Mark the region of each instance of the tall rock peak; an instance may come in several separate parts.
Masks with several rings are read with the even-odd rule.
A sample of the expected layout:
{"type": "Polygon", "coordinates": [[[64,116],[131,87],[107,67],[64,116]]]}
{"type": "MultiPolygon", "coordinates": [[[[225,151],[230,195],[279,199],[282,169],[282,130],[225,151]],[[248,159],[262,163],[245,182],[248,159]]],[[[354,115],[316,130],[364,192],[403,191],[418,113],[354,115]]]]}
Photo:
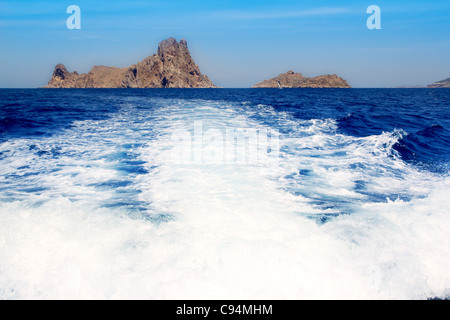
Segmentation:
{"type": "Polygon", "coordinates": [[[76,72],[69,73],[63,64],[59,64],[56,66],[52,77],[49,82],[44,88],[212,88],[216,87],[209,79],[206,75],[201,74],[200,69],[192,58],[188,49],[186,40],[182,39],[179,43],[175,38],[169,38],[159,43],[157,54],[152,55],[137,63],[127,68],[122,68],[99,66],[94,66],[88,74],[79,74],[76,72]]]}
{"type": "Polygon", "coordinates": [[[180,41],[180,45],[186,48],[187,50],[187,41],[185,39],[181,39],[180,41]]]}
{"type": "Polygon", "coordinates": [[[160,51],[173,50],[174,50],[178,49],[179,45],[175,38],[168,38],[168,39],[161,41],[158,46],[158,55],[160,51]]]}

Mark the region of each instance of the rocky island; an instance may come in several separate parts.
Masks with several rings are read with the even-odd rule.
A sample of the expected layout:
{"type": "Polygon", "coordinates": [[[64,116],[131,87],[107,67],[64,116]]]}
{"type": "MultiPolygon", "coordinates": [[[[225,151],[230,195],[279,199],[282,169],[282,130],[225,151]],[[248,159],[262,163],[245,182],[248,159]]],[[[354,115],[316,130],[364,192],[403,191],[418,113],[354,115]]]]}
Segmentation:
{"type": "Polygon", "coordinates": [[[433,84],[426,86],[429,88],[450,88],[450,78],[447,78],[447,79],[435,82],[433,84]]]}
{"type": "Polygon", "coordinates": [[[323,75],[311,78],[303,76],[302,73],[296,73],[291,70],[287,72],[269,80],[265,80],[251,87],[254,88],[351,88],[347,81],[336,75],[323,75]]]}
{"type": "Polygon", "coordinates": [[[169,38],[159,43],[157,53],[146,58],[142,61],[129,67],[122,68],[102,66],[95,66],[86,74],[79,74],[77,71],[69,72],[63,64],[56,65],[52,76],[48,84],[43,88],[214,88],[216,87],[206,75],[201,74],[200,69],[192,58],[188,49],[187,42],[183,39],[178,42],[173,38],[169,38]]]}

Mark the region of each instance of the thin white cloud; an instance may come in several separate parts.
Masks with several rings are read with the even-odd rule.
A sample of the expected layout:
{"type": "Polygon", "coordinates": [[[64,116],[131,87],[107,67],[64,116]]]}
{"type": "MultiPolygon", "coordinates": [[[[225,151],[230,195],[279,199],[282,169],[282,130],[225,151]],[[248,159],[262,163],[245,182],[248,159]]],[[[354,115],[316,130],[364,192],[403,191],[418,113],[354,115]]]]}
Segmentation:
{"type": "Polygon", "coordinates": [[[296,11],[273,11],[269,12],[241,11],[226,11],[216,12],[213,16],[217,18],[232,19],[252,20],[261,19],[271,19],[292,18],[310,16],[336,15],[339,14],[349,13],[350,9],[339,7],[341,8],[323,7],[321,8],[315,8],[306,10],[296,11]]]}

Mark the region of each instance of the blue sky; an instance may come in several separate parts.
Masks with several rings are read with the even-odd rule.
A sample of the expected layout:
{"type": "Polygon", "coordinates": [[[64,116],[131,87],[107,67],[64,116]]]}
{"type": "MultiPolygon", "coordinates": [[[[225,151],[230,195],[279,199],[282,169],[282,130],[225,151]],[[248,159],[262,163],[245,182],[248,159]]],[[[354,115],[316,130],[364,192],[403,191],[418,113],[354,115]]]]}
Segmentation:
{"type": "Polygon", "coordinates": [[[246,0],[210,1],[154,1],[56,0],[52,1],[0,0],[0,87],[39,87],[47,84],[56,63],[64,63],[69,71],[88,72],[93,65],[129,66],[156,52],[159,41],[169,37],[186,38],[190,50],[202,73],[207,74],[214,83],[223,87],[248,87],[260,81],[290,70],[309,76],[335,73],[346,79],[354,87],[388,87],[404,85],[425,85],[450,76],[450,0],[368,1],[306,0],[286,1],[246,0]],[[74,4],[81,8],[81,30],[70,30],[66,28],[67,7],[74,4]],[[381,30],[370,30],[365,26],[369,15],[365,10],[373,3],[381,8],[381,30]]]}

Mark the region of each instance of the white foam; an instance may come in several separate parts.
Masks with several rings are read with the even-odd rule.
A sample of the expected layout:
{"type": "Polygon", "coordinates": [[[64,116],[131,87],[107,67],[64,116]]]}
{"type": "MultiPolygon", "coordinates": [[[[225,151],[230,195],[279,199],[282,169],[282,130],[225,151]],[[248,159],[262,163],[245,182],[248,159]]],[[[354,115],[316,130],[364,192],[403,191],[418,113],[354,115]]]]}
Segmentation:
{"type": "Polygon", "coordinates": [[[9,156],[2,160],[0,184],[9,184],[10,197],[4,189],[0,206],[0,299],[77,299],[303,299],[424,299],[431,296],[446,296],[450,287],[449,204],[448,195],[450,180],[419,171],[397,158],[390,148],[398,136],[396,132],[363,138],[354,138],[337,133],[334,120],[300,121],[266,106],[241,106],[209,101],[157,100],[152,110],[134,108],[139,101],[130,100],[114,118],[101,121],[82,121],[58,136],[38,140],[20,139],[6,142],[0,146],[2,152],[9,150],[9,156]],[[214,164],[179,165],[171,161],[174,144],[171,133],[180,128],[192,132],[195,120],[202,120],[206,128],[243,128],[278,129],[282,132],[280,161],[246,165],[214,164]],[[118,169],[125,155],[141,162],[147,171],[141,174],[125,173],[118,169]],[[130,206],[104,206],[123,199],[147,205],[147,211],[137,215],[131,213],[130,206]],[[59,157],[40,156],[28,147],[34,144],[41,150],[59,150],[59,157]],[[328,213],[344,213],[322,225],[310,218],[328,213]],[[383,196],[408,195],[410,201],[394,198],[387,201],[373,201],[370,194],[383,196]],[[155,223],[148,215],[170,215],[174,219],[163,223],[155,223]],[[46,187],[42,192],[19,192],[21,185],[46,187]],[[13,172],[20,176],[33,171],[40,174],[15,179],[4,177],[13,172]],[[110,181],[129,181],[123,185],[108,187],[110,181]],[[258,117],[271,121],[272,128],[258,121],[258,117]],[[358,180],[365,192],[356,188],[358,180]]]}

